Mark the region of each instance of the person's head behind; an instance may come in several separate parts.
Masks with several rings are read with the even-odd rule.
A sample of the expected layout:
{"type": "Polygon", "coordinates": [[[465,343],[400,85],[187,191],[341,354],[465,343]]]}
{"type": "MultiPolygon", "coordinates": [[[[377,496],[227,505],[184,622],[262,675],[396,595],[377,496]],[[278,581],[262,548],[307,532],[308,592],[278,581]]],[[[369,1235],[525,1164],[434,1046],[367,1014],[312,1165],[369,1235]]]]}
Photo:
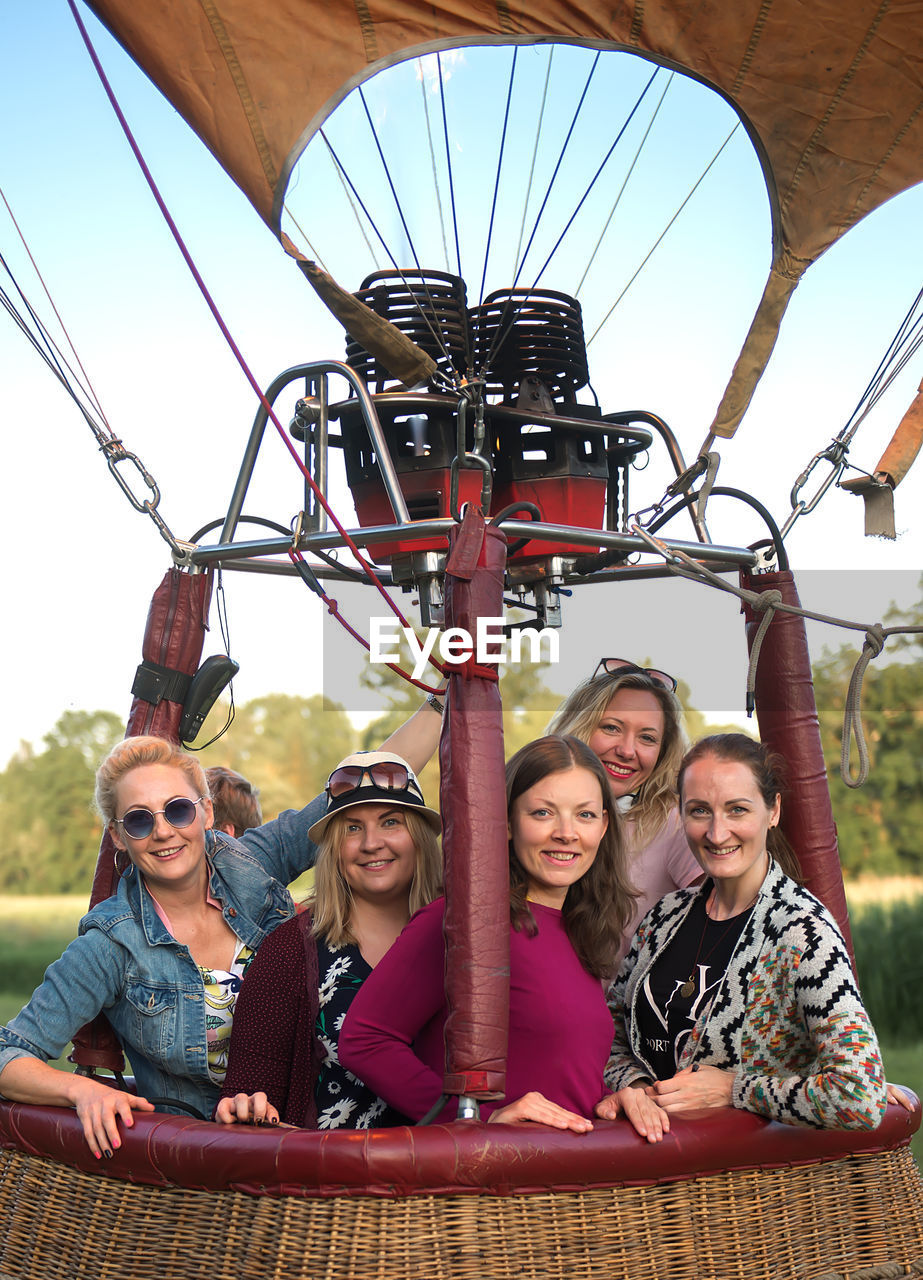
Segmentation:
{"type": "Polygon", "coordinates": [[[349,756],[329,775],[327,812],[308,833],[319,845],[314,871],[314,887],[308,903],[312,912],[314,932],[333,947],[355,941],[349,925],[354,900],[358,896],[374,902],[406,897],[409,915],[437,897],[442,881],[439,815],[426,806],[417,779],[401,757],[385,752],[366,752],[349,756]],[[368,869],[367,863],[391,862],[380,869],[368,869]]]}
{"type": "Polygon", "coordinates": [[[548,735],[524,746],[507,761],[506,772],[511,915],[512,926],[533,933],[537,925],[528,904],[530,877],[517,849],[524,833],[518,802],[554,776],[580,772],[579,790],[589,792],[601,818],[602,834],[595,854],[585,871],[567,887],[562,909],[569,937],[586,971],[602,978],[611,976],[622,932],[629,920],[635,893],[628,876],[628,861],[619,818],[604,766],[587,745],[573,735],[548,735]]]}
{"type": "Polygon", "coordinates": [[[247,830],[262,825],[262,814],[259,801],[259,793],[244,776],[224,766],[212,766],[205,770],[214,810],[214,828],[238,838],[247,830]]]}
{"type": "Polygon", "coordinates": [[[557,710],[548,727],[549,733],[571,734],[591,746],[604,762],[609,785],[616,799],[631,793],[637,796],[632,811],[636,843],[647,843],[661,828],[676,804],[675,779],[686,743],[682,726],[682,710],[676,695],[663,684],[637,668],[627,667],[610,672],[600,672],[574,689],[557,710]]]}
{"type": "MultiPolygon", "coordinates": [[[[757,792],[767,811],[772,811],[783,796],[785,779],[785,763],[782,757],[757,740],[740,733],[713,734],[700,740],[688,750],[682,760],[678,771],[677,784],[681,813],[684,805],[684,788],[688,772],[693,765],[706,765],[709,760],[743,766],[751,776],[757,792]]],[[[766,844],[768,853],[786,875],[800,882],[802,875],[797,855],[778,825],[771,825],[767,831],[766,844]]]]}

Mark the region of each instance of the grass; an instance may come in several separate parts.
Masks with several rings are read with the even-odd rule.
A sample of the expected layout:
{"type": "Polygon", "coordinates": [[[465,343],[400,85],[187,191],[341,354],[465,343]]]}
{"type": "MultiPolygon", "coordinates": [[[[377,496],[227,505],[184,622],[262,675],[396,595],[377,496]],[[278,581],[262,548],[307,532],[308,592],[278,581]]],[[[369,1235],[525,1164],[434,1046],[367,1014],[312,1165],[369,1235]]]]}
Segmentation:
{"type": "Polygon", "coordinates": [[[846,891],[848,903],[851,913],[861,913],[862,909],[870,904],[887,905],[897,901],[911,901],[923,895],[923,877],[901,876],[878,878],[865,878],[846,881],[846,891]]]}
{"type": "MultiPolygon", "coordinates": [[[[897,877],[880,881],[852,882],[846,886],[864,996],[879,1030],[887,1078],[909,1087],[923,1098],[923,1026],[906,1021],[913,1014],[920,1018],[920,1001],[909,1001],[901,993],[913,966],[919,968],[923,954],[923,879],[897,877]]],[[[86,895],[0,896],[0,1023],[6,1023],[27,1001],[48,965],[76,935],[77,923],[86,910],[86,895]]],[[[911,1144],[917,1161],[923,1168],[923,1128],[911,1144]]],[[[923,973],[916,989],[923,989],[923,973]]],[[[70,1068],[64,1059],[56,1065],[70,1068]]]]}

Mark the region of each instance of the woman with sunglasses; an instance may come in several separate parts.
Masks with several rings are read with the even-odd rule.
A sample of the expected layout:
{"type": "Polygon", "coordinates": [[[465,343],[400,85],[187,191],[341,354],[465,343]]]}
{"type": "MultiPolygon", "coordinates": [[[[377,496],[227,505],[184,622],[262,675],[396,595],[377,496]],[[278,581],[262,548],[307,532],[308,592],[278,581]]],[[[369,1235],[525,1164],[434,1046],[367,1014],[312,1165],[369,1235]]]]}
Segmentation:
{"type": "MultiPolygon", "coordinates": [[[[606,775],[597,756],[574,737],[548,736],[525,746],[507,764],[510,895],[510,976],[507,1099],[482,1105],[482,1114],[492,1122],[534,1121],[577,1132],[591,1130],[593,1110],[607,1092],[602,1076],[611,1047],[613,1029],[601,982],[612,975],[619,940],[632,905],[626,860],[606,775]]],[[[429,1112],[442,1094],[445,1024],[443,899],[419,911],[356,995],[340,1033],[340,1062],[401,1114],[417,1121],[429,1112]]]]}
{"type": "Polygon", "coordinates": [[[667,893],[701,882],[702,873],[686,842],[676,809],[676,776],[685,745],[681,708],[675,693],[677,681],[672,675],[654,668],[642,668],[623,658],[602,658],[592,677],[574,690],[556,712],[549,725],[549,732],[573,735],[589,745],[602,762],[613,799],[622,817],[630,855],[630,877],[639,892],[620,944],[619,961],[627,950],[637,925],[650,907],[667,893]]]}
{"type": "Polygon", "coordinates": [[[327,782],[327,812],[311,829],[311,838],[319,844],[314,887],[303,912],[280,927],[266,940],[250,967],[238,1001],[230,1060],[215,1118],[220,1123],[284,1123],[320,1129],[381,1127],[405,1122],[373,1092],[339,1064],[337,1050],[340,1026],[357,992],[415,912],[433,899],[441,883],[440,818],[425,802],[417,780],[403,759],[389,752],[351,754],[336,768],[327,782]]]}
{"type": "Polygon", "coordinates": [[[26,1008],[0,1030],[0,1094],[14,1101],[74,1106],[80,1116],[88,1144],[98,1159],[120,1145],[119,1121],[130,1127],[134,1110],[193,1109],[206,1117],[213,1113],[224,1077],[236,995],[249,960],[268,934],[291,917],[295,909],[286,885],[313,862],[316,849],[308,833],[324,812],[325,796],[245,834],[240,842],[215,831],[206,777],[198,761],[162,739],[142,736],[123,740],[104,760],[97,773],[96,804],[116,846],[121,878],[117,894],[96,906],[80,923],[78,937],[51,967],[26,1008]],[[130,1059],[138,1095],[47,1065],[62,1054],[76,1031],[104,1011],[130,1059]]]}

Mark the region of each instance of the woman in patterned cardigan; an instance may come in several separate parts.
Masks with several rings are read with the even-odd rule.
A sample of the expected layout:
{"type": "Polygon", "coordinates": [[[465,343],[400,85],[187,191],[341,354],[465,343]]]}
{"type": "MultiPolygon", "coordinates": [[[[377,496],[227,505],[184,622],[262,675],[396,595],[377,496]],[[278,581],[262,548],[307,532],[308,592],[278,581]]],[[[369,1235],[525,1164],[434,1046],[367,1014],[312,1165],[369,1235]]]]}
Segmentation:
{"type": "Polygon", "coordinates": [[[780,797],[779,761],[764,746],[741,734],[706,737],[688,752],[679,771],[680,807],[686,838],[707,879],[699,886],[667,895],[645,916],[610,994],[616,1036],[605,1079],[615,1093],[599,1104],[598,1114],[609,1119],[623,1112],[640,1134],[655,1142],[670,1128],[670,1116],[705,1107],[736,1106],[785,1123],[870,1130],[880,1123],[886,1104],[886,1089],[876,1036],[861,1001],[842,935],[825,907],[796,882],[798,860],[779,829],[780,797]]]}

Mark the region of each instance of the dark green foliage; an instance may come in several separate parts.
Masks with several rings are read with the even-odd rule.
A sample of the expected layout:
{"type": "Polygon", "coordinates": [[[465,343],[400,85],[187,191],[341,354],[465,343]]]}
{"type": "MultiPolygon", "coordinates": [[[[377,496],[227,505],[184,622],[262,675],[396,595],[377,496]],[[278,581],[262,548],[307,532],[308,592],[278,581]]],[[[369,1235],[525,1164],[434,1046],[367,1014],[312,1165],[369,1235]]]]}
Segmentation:
{"type": "Polygon", "coordinates": [[[41,983],[46,969],[65,949],[75,936],[77,930],[58,927],[43,928],[38,919],[34,921],[17,920],[6,924],[0,955],[4,961],[0,965],[0,992],[15,993],[20,996],[20,1004],[24,1004],[36,987],[41,983]]]}
{"type": "Polygon", "coordinates": [[[887,904],[869,904],[854,914],[851,925],[858,974],[864,1002],[880,1037],[896,1045],[905,1045],[923,1038],[923,944],[923,895],[887,904]]]}
{"type": "Polygon", "coordinates": [[[118,717],[108,712],[66,712],[44,740],[44,750],[36,754],[26,743],[0,775],[0,820],[4,834],[4,855],[0,863],[0,891],[10,893],[87,892],[92,879],[102,828],[92,806],[95,765],[99,758],[122,734],[124,728],[118,717]]]}
{"type": "MultiPolygon", "coordinates": [[[[259,789],[264,819],[268,820],[284,809],[302,807],[323,789],[330,771],[340,759],[358,747],[357,735],[342,707],[317,694],[308,698],[272,693],[250,701],[238,708],[231,729],[212,746],[198,754],[203,766],[224,765],[241,773],[259,789]]],[[[200,737],[205,743],[225,721],[228,708],[221,706],[212,711],[200,737]]]]}
{"type": "MultiPolygon", "coordinates": [[[[923,874],[923,693],[923,637],[912,636],[889,642],[887,650],[870,664],[864,678],[861,711],[871,759],[870,779],[859,789],[848,788],[839,776],[845,696],[858,651],[845,647],[814,665],[815,690],[832,801],[837,822],[841,860],[847,875],[923,874]],[[890,655],[899,660],[885,661],[890,655]]],[[[893,609],[887,618],[890,625],[923,623],[923,600],[919,606],[902,614],[893,609]]]]}

